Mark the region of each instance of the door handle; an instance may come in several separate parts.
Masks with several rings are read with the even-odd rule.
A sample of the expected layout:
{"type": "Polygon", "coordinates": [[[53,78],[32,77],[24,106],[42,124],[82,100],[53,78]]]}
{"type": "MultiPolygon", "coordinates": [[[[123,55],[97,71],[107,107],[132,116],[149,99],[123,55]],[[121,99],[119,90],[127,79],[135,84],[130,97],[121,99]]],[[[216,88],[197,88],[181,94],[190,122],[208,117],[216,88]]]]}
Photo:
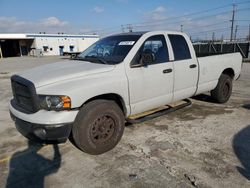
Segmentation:
{"type": "Polygon", "coordinates": [[[195,64],[193,64],[188,67],[192,68],[196,68],[198,66],[195,64]]]}
{"type": "Polygon", "coordinates": [[[166,73],[171,73],[172,71],[172,69],[167,69],[163,70],[164,75],[166,73]]]}

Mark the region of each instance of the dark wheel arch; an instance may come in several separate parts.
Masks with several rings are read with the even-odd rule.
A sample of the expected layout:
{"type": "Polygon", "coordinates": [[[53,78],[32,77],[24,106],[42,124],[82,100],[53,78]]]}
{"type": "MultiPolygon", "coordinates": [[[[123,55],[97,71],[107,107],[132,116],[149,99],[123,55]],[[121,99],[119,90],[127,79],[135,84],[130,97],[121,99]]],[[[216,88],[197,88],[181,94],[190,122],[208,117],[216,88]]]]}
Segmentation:
{"type": "Polygon", "coordinates": [[[222,74],[227,75],[231,78],[234,79],[235,74],[233,69],[232,68],[229,68],[225,69],[222,73],[222,74]]]}
{"type": "Polygon", "coordinates": [[[81,107],[81,108],[85,105],[92,101],[97,100],[107,100],[114,101],[120,108],[125,116],[126,116],[127,112],[126,106],[124,101],[122,97],[120,95],[113,93],[107,93],[109,94],[104,94],[93,97],[89,99],[85,102],[84,103],[81,107]]]}

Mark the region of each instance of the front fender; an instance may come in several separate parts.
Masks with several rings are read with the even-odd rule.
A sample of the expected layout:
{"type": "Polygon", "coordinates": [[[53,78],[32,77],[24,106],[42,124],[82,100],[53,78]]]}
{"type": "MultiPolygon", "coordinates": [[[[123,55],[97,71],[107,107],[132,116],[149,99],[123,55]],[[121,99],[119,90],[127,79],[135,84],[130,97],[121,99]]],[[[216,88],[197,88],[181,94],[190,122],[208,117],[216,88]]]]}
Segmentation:
{"type": "Polygon", "coordinates": [[[119,95],[123,100],[125,104],[127,112],[130,112],[129,103],[128,89],[128,85],[127,80],[125,75],[117,74],[111,74],[101,73],[97,75],[71,80],[69,80],[62,82],[56,83],[38,88],[37,91],[38,94],[49,95],[68,95],[71,99],[71,108],[78,108],[82,106],[85,102],[94,97],[102,95],[111,93],[119,95]]]}

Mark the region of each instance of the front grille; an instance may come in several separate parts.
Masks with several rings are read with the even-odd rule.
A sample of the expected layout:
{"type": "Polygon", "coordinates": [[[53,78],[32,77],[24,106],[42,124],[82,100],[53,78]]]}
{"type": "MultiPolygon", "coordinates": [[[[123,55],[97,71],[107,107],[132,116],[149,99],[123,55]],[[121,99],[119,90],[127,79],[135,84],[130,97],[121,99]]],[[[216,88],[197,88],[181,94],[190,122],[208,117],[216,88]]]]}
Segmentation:
{"type": "Polygon", "coordinates": [[[36,97],[35,88],[32,82],[29,81],[19,76],[15,75],[11,77],[12,90],[13,94],[15,103],[16,105],[25,111],[30,112],[28,113],[33,113],[37,111],[36,104],[36,97]]]}

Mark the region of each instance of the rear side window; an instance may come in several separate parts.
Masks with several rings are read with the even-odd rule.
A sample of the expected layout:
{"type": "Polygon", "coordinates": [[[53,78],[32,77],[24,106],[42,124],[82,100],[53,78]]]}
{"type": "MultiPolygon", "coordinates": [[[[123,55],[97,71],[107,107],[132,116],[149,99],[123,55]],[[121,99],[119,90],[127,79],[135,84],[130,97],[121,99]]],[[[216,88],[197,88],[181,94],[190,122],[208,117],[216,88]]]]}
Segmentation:
{"type": "Polygon", "coordinates": [[[173,49],[174,56],[176,61],[180,60],[191,59],[191,56],[188,45],[184,37],[180,35],[168,35],[173,49]]]}

